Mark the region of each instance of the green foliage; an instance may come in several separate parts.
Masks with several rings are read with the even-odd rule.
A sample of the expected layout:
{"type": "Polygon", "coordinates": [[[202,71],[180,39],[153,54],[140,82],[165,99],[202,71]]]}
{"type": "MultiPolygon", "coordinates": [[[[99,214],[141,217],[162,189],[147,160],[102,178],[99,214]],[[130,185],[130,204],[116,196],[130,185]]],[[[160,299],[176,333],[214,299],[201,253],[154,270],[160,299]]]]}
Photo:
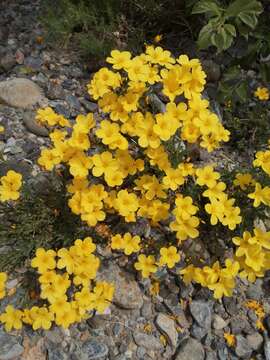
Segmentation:
{"type": "Polygon", "coordinates": [[[80,222],[76,216],[72,215],[68,207],[65,194],[64,183],[56,183],[54,178],[50,177],[49,187],[46,182],[46,191],[44,192],[38,188],[36,193],[32,191],[32,186],[25,185],[21,194],[20,201],[12,205],[5,203],[0,203],[0,215],[1,219],[0,228],[0,245],[1,249],[0,264],[1,271],[14,268],[22,265],[26,259],[31,258],[34,252],[38,247],[51,248],[55,248],[71,245],[80,234],[80,222]]]}
{"type": "Polygon", "coordinates": [[[51,0],[44,0],[43,3],[41,20],[47,30],[47,37],[49,40],[65,46],[72,43],[72,48],[76,48],[84,54],[87,55],[91,54],[102,58],[107,55],[112,48],[128,48],[133,51],[140,51],[146,40],[153,39],[156,34],[166,34],[165,41],[168,48],[171,40],[179,42],[180,40],[177,34],[182,33],[189,32],[189,36],[193,36],[186,11],[185,4],[181,4],[176,0],[150,0],[146,1],[142,0],[60,0],[56,2],[51,0]]]}
{"type": "Polygon", "coordinates": [[[242,104],[232,104],[224,108],[224,122],[226,127],[231,133],[230,141],[228,144],[231,148],[234,151],[245,156],[246,158],[253,157],[253,153],[254,149],[259,149],[266,144],[270,137],[269,118],[269,108],[257,102],[250,105],[246,103],[242,104]]]}
{"type": "Polygon", "coordinates": [[[205,49],[212,45],[216,47],[218,52],[224,51],[229,48],[238,34],[247,37],[250,32],[256,27],[259,15],[263,9],[261,3],[256,0],[234,0],[226,7],[223,6],[218,2],[214,0],[201,0],[194,4],[192,12],[194,14],[205,14],[208,20],[207,24],[202,27],[199,34],[198,41],[198,45],[200,49],[205,49]]]}
{"type": "Polygon", "coordinates": [[[219,84],[219,89],[218,87],[219,92],[218,97],[219,101],[224,102],[230,101],[243,103],[247,101],[248,97],[248,79],[246,73],[238,66],[233,66],[227,70],[224,74],[222,80],[219,84]]]}

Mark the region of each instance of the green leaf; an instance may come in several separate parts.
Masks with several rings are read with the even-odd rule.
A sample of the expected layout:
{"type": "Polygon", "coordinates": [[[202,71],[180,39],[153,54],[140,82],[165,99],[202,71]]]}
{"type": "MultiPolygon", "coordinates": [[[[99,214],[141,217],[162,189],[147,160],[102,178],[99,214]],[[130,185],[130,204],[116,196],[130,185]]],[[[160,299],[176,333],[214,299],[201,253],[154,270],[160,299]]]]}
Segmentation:
{"type": "Polygon", "coordinates": [[[211,46],[211,37],[214,31],[212,26],[211,23],[209,23],[203,27],[200,31],[197,42],[199,49],[205,49],[211,46]]]}
{"type": "Polygon", "coordinates": [[[234,37],[236,37],[236,30],[234,25],[230,24],[225,24],[224,27],[225,31],[230,34],[234,37]]]}
{"type": "Polygon", "coordinates": [[[252,29],[247,26],[247,25],[243,23],[239,17],[235,19],[235,21],[238,31],[242,37],[243,36],[246,40],[248,40],[248,36],[251,30],[252,29]]]}
{"type": "Polygon", "coordinates": [[[217,46],[218,52],[220,52],[229,48],[231,45],[233,41],[233,36],[228,32],[226,30],[223,26],[219,31],[211,36],[211,40],[214,46],[215,44],[216,48],[217,46]]]}
{"type": "Polygon", "coordinates": [[[267,83],[268,82],[270,82],[270,65],[265,63],[266,64],[260,64],[259,68],[261,76],[263,81],[267,83]]]}
{"type": "Polygon", "coordinates": [[[209,13],[213,15],[211,16],[220,16],[222,13],[223,9],[220,7],[219,6],[216,1],[212,0],[201,0],[193,7],[192,14],[209,13]]]}
{"type": "Polygon", "coordinates": [[[239,98],[241,102],[245,102],[247,99],[248,91],[248,87],[246,82],[242,82],[235,90],[235,91],[239,98]]]}
{"type": "Polygon", "coordinates": [[[239,78],[240,68],[236,65],[231,67],[230,67],[223,76],[223,77],[226,82],[229,81],[236,79],[238,76],[239,78]]]}
{"type": "Polygon", "coordinates": [[[240,16],[240,14],[244,14],[251,15],[249,14],[259,15],[263,10],[262,4],[259,1],[255,0],[236,0],[230,4],[227,9],[225,13],[225,18],[240,16]]]}
{"type": "Polygon", "coordinates": [[[258,20],[256,14],[240,13],[238,17],[240,18],[242,22],[248,26],[253,29],[256,27],[258,20]]]}

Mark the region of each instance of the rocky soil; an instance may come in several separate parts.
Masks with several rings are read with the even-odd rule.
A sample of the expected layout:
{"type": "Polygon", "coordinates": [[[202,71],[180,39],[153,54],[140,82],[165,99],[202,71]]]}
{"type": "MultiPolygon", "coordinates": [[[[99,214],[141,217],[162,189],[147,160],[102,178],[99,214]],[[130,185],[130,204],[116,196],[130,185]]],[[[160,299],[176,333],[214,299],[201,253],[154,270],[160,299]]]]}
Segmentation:
{"type": "MultiPolygon", "coordinates": [[[[134,273],[123,268],[123,263],[119,260],[112,263],[110,259],[111,254],[104,253],[104,263],[99,275],[116,284],[116,292],[114,303],[106,314],[98,315],[84,323],[73,326],[67,331],[55,327],[49,331],[34,332],[28,328],[18,332],[6,333],[0,327],[0,360],[85,360],[105,359],[116,360],[157,360],[162,359],[187,360],[270,359],[270,316],[266,315],[264,331],[256,329],[256,314],[245,306],[247,299],[257,300],[263,306],[266,314],[270,312],[269,279],[257,280],[254,285],[240,280],[233,297],[225,298],[221,301],[214,301],[210,292],[195,286],[185,286],[174,272],[162,272],[157,275],[160,286],[159,295],[150,295],[150,281],[136,278],[134,273]],[[224,338],[224,333],[233,333],[237,339],[235,345],[230,347],[224,338]]],[[[5,133],[0,135],[0,150],[3,154],[5,162],[0,164],[0,175],[4,174],[7,168],[12,168],[22,172],[25,178],[35,177],[40,171],[35,164],[41,148],[48,143],[48,131],[36,124],[34,120],[35,109],[46,104],[68,117],[73,118],[78,114],[99,111],[86,92],[86,86],[91,74],[83,69],[75,55],[61,50],[53,50],[44,42],[42,28],[38,21],[40,0],[5,0],[0,3],[0,124],[5,126],[5,133]]],[[[0,302],[0,311],[4,309],[7,301],[16,303],[21,294],[19,289],[13,296],[0,302]]],[[[207,252],[202,244],[189,250],[196,253],[207,252]]],[[[7,284],[11,288],[16,287],[16,279],[7,284]]]]}

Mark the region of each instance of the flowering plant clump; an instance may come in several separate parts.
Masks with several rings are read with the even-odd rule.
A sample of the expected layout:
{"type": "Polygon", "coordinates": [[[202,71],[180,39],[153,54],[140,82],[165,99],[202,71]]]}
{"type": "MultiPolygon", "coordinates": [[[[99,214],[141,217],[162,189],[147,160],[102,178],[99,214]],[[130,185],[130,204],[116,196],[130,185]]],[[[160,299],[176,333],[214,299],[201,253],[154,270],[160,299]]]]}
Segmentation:
{"type": "MultiPolygon", "coordinates": [[[[67,328],[73,323],[81,321],[90,317],[93,310],[103,313],[108,307],[113,297],[114,289],[113,285],[106,282],[101,282],[95,281],[97,271],[101,262],[93,253],[96,247],[89,236],[83,240],[77,239],[73,245],[69,249],[63,248],[57,251],[38,248],[36,252],[36,256],[31,260],[31,267],[36,268],[39,275],[38,280],[40,287],[40,298],[45,302],[40,306],[34,306],[29,309],[19,310],[10,305],[7,306],[5,311],[0,317],[0,321],[4,324],[7,331],[14,329],[20,329],[23,323],[31,325],[34,330],[41,329],[49,330],[54,321],[57,325],[67,328]]],[[[5,273],[0,273],[0,296],[4,297],[5,293],[3,289],[7,277],[5,273]]]]}
{"type": "MultiPolygon", "coordinates": [[[[183,262],[179,275],[185,283],[195,282],[213,291],[214,297],[231,296],[238,276],[254,281],[270,268],[270,233],[255,227],[252,234],[242,227],[245,211],[234,193],[241,190],[246,207],[265,208],[270,205],[270,187],[261,182],[260,169],[253,177],[249,172],[237,173],[232,185],[225,183],[223,174],[217,171],[214,164],[192,164],[186,144],[197,144],[210,153],[229,140],[229,131],[224,128],[217,115],[210,110],[210,103],[202,96],[206,76],[198,59],[190,59],[184,54],[175,59],[170,52],[158,47],[148,46],[143,54],[134,57],[127,51],[113,50],[107,59],[108,67],[101,68],[93,77],[88,87],[89,94],[98,102],[102,114],[95,116],[91,113],[80,115],[73,121],[59,115],[50,107],[38,110],[36,120],[50,127],[51,147],[42,149],[38,164],[47,171],[68,169],[67,188],[68,204],[72,212],[80,217],[83,223],[94,228],[113,218],[125,224],[126,229],[143,217],[150,227],[162,229],[170,235],[165,237],[163,243],[154,242],[149,235],[136,234],[136,230],[109,234],[111,250],[125,253],[142,277],[152,277],[162,266],[171,269],[183,262]],[[202,229],[208,226],[224,226],[230,234],[230,242],[236,253],[230,258],[216,260],[197,267],[185,257],[183,243],[188,240],[194,241],[202,235],[202,229]],[[185,148],[180,161],[173,161],[175,142],[185,148]]],[[[40,296],[46,305],[22,311],[9,307],[1,318],[7,329],[16,328],[23,322],[30,324],[34,329],[50,327],[53,322],[64,327],[83,319],[93,310],[103,313],[113,297],[113,285],[95,280],[100,261],[94,254],[95,245],[89,236],[83,240],[76,240],[74,245],[68,248],[46,250],[39,247],[31,264],[39,272],[40,296]]],[[[261,168],[266,176],[270,175],[270,151],[266,150],[257,153],[253,164],[255,168],[261,168]]],[[[18,191],[19,179],[13,176],[9,181],[13,184],[8,196],[14,200],[18,198],[12,191],[18,191]]]]}
{"type": "MultiPolygon", "coordinates": [[[[194,239],[199,238],[201,220],[198,215],[202,210],[207,214],[208,222],[213,226],[220,224],[232,231],[237,230],[242,221],[241,209],[236,202],[236,198],[230,196],[231,190],[221,179],[222,175],[210,164],[203,166],[194,166],[188,157],[176,165],[172,163],[168,145],[173,141],[196,144],[211,152],[229,139],[229,133],[220,122],[218,116],[209,110],[209,101],[203,98],[202,94],[205,83],[205,74],[198,59],[189,59],[185,54],[176,59],[169,52],[160,47],[148,46],[144,54],[134,57],[126,51],[113,50],[107,60],[111,67],[103,67],[96,73],[88,86],[89,93],[98,103],[103,115],[101,119],[95,119],[93,114],[79,115],[73,124],[50,108],[38,110],[37,120],[54,127],[51,133],[52,148],[42,150],[39,164],[49,171],[63,163],[69,170],[72,180],[66,189],[70,195],[69,204],[71,210],[90,226],[94,227],[112,214],[116,214],[123,222],[130,223],[135,222],[141,217],[146,218],[152,226],[167,225],[173,235],[171,243],[161,246],[159,255],[155,248],[147,247],[147,240],[130,233],[112,235],[111,248],[115,251],[122,251],[129,256],[135,257],[134,266],[145,278],[155,273],[159,267],[166,266],[171,269],[179,262],[182,242],[189,238],[194,239]],[[200,203],[194,199],[188,191],[188,184],[192,184],[198,188],[204,201],[200,203]],[[166,102],[162,110],[153,107],[153,96],[163,96],[166,102]]],[[[218,261],[211,267],[196,268],[192,265],[180,270],[185,282],[194,281],[213,290],[215,297],[230,296],[235,286],[235,277],[239,274],[243,277],[249,271],[247,276],[252,281],[265,272],[269,265],[266,260],[268,255],[262,256],[268,249],[258,243],[256,247],[263,258],[259,269],[252,267],[247,254],[236,247],[235,259],[226,259],[224,266],[218,261]]],[[[243,191],[253,189],[246,197],[254,200],[253,206],[269,205],[269,187],[263,187],[249,174],[238,173],[234,181],[234,188],[240,187],[243,191]]],[[[269,173],[268,152],[257,152],[254,165],[269,173]]],[[[268,237],[268,233],[263,233],[260,237],[268,237]]]]}

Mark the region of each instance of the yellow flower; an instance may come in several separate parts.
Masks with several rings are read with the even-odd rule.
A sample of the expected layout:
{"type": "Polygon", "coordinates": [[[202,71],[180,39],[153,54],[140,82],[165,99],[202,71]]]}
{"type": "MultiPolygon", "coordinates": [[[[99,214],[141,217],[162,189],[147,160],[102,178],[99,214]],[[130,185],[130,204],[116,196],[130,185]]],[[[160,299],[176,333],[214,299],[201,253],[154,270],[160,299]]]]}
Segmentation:
{"type": "Polygon", "coordinates": [[[224,193],[224,191],[226,188],[226,184],[222,182],[217,182],[215,186],[204,191],[202,195],[209,198],[211,202],[214,200],[222,200],[228,196],[224,193]]]}
{"type": "Polygon", "coordinates": [[[79,239],[75,240],[75,245],[76,250],[80,256],[82,255],[86,256],[92,253],[96,250],[96,246],[93,242],[92,238],[91,237],[87,237],[83,240],[79,239]]]}
{"type": "Polygon", "coordinates": [[[114,207],[118,210],[119,214],[125,217],[126,221],[135,221],[135,212],[137,211],[139,204],[137,197],[134,193],[130,193],[129,194],[127,190],[120,190],[117,194],[117,196],[114,202],[114,207]]]}
{"type": "Polygon", "coordinates": [[[79,151],[68,161],[70,168],[70,172],[74,177],[83,178],[87,177],[88,175],[88,171],[92,166],[93,165],[91,157],[87,156],[84,152],[79,152],[79,151]]]}
{"type": "Polygon", "coordinates": [[[156,197],[162,198],[166,198],[167,194],[163,191],[164,185],[160,184],[156,176],[145,175],[140,178],[138,178],[135,182],[137,186],[135,188],[136,190],[140,190],[144,195],[147,200],[151,200],[155,198],[156,197]]]}
{"type": "Polygon", "coordinates": [[[56,314],[56,316],[55,321],[56,325],[62,326],[66,330],[69,326],[77,321],[77,314],[75,309],[70,308],[68,311],[63,311],[59,313],[56,314]]]}
{"type": "Polygon", "coordinates": [[[260,319],[257,319],[256,322],[256,328],[261,331],[265,331],[265,327],[263,323],[260,319]]]}
{"type": "Polygon", "coordinates": [[[238,207],[232,207],[232,206],[228,208],[225,207],[224,216],[221,220],[221,222],[224,226],[228,226],[230,230],[234,230],[236,227],[236,225],[240,224],[242,220],[242,218],[240,215],[240,208],[238,207]]]}
{"type": "Polygon", "coordinates": [[[269,100],[269,92],[268,88],[264,87],[258,87],[254,93],[255,96],[260,100],[269,100]]]}
{"type": "Polygon", "coordinates": [[[79,306],[80,307],[81,307],[88,311],[94,309],[95,305],[95,297],[93,293],[87,288],[83,288],[80,292],[76,292],[75,294],[75,298],[79,306]]]}
{"type": "Polygon", "coordinates": [[[224,338],[226,341],[229,347],[234,347],[236,343],[236,339],[234,335],[230,333],[225,332],[223,336],[224,336],[224,338]]]}
{"type": "Polygon", "coordinates": [[[11,331],[14,327],[14,329],[18,330],[22,328],[22,315],[23,315],[22,311],[14,309],[15,308],[11,305],[8,305],[5,310],[5,313],[2,313],[0,316],[0,322],[2,322],[5,326],[5,330],[7,331],[11,331]]]}
{"type": "Polygon", "coordinates": [[[139,137],[138,142],[141,147],[145,148],[149,146],[150,147],[155,149],[159,147],[160,143],[160,140],[157,134],[156,135],[153,129],[155,122],[153,115],[149,112],[147,112],[144,117],[142,116],[138,117],[136,124],[135,131],[135,135],[139,137]]]}
{"type": "Polygon", "coordinates": [[[155,264],[155,259],[153,255],[145,256],[147,255],[142,254],[138,256],[138,260],[134,265],[135,269],[142,272],[142,277],[145,278],[149,277],[151,273],[155,273],[157,270],[158,269],[156,265],[155,264]]]}
{"type": "Polygon", "coordinates": [[[154,42],[157,43],[158,43],[162,40],[163,36],[162,34],[159,34],[154,37],[154,42]]]}
{"type": "Polygon", "coordinates": [[[256,158],[253,162],[253,166],[256,167],[260,166],[266,174],[270,175],[270,150],[265,150],[267,151],[260,151],[255,154],[256,158]]]}
{"type": "Polygon", "coordinates": [[[5,130],[5,128],[4,127],[0,125],[0,133],[4,132],[5,130]]]}
{"type": "Polygon", "coordinates": [[[135,252],[138,252],[140,249],[141,248],[140,243],[141,240],[139,236],[133,236],[129,233],[125,233],[123,237],[123,240],[122,245],[125,255],[130,255],[135,252]]]}
{"type": "Polygon", "coordinates": [[[176,217],[177,218],[181,218],[185,220],[189,219],[192,215],[195,215],[198,210],[198,207],[195,206],[194,207],[192,198],[189,196],[183,197],[182,195],[178,195],[176,198],[175,203],[176,207],[173,211],[173,213],[176,217]]]}
{"type": "Polygon", "coordinates": [[[199,232],[196,228],[198,227],[200,220],[195,216],[191,216],[191,217],[187,219],[177,218],[176,221],[170,223],[170,229],[174,231],[176,231],[176,236],[180,243],[185,240],[189,237],[194,238],[198,237],[199,233],[199,232]]]}
{"type": "Polygon", "coordinates": [[[94,303],[95,308],[100,314],[104,313],[110,304],[113,298],[114,292],[115,290],[114,285],[110,284],[106,282],[97,282],[95,287],[94,288],[93,292],[95,299],[95,305],[94,303]]]}
{"type": "Polygon", "coordinates": [[[196,269],[194,265],[192,264],[191,264],[180,270],[180,274],[183,275],[183,280],[186,285],[190,283],[191,283],[194,278],[196,269]]]}
{"type": "Polygon", "coordinates": [[[262,203],[269,206],[270,204],[270,187],[267,186],[263,188],[262,187],[260,183],[256,183],[254,192],[249,194],[248,195],[249,198],[254,200],[253,205],[255,207],[257,207],[262,203]]]}
{"type": "Polygon", "coordinates": [[[175,133],[180,126],[180,122],[178,119],[174,119],[170,117],[170,114],[166,113],[162,114],[157,114],[156,117],[156,123],[153,127],[154,132],[160,139],[164,141],[168,141],[175,133]]]}
{"type": "Polygon", "coordinates": [[[50,126],[54,126],[58,124],[59,115],[55,113],[53,109],[51,107],[47,107],[43,109],[40,109],[37,111],[36,120],[41,123],[46,123],[50,126]]]}
{"type": "Polygon", "coordinates": [[[180,256],[177,252],[177,248],[173,246],[171,246],[167,248],[164,247],[160,249],[160,253],[161,257],[159,263],[161,265],[167,265],[169,269],[174,267],[176,263],[180,261],[180,256]]]}
{"type": "Polygon", "coordinates": [[[70,310],[71,306],[69,302],[67,302],[67,297],[68,296],[64,295],[63,296],[54,300],[51,304],[49,308],[50,308],[51,313],[58,314],[65,312],[70,310]]]}
{"type": "Polygon", "coordinates": [[[136,82],[140,81],[142,82],[146,82],[148,73],[149,72],[149,68],[140,57],[134,57],[130,62],[126,70],[128,74],[129,79],[132,81],[136,81],[136,82]]]}
{"type": "Polygon", "coordinates": [[[42,274],[48,270],[52,270],[55,269],[56,265],[55,256],[56,258],[56,253],[54,250],[50,250],[46,251],[46,250],[42,248],[38,248],[36,251],[36,257],[33,258],[31,262],[31,266],[34,268],[38,268],[38,272],[42,274]]]}
{"type": "Polygon", "coordinates": [[[139,96],[136,92],[129,90],[131,91],[127,91],[125,95],[119,97],[119,101],[123,107],[123,109],[127,112],[136,111],[138,107],[138,104],[139,96]]]}
{"type": "Polygon", "coordinates": [[[34,307],[30,310],[34,311],[32,313],[31,311],[33,322],[32,324],[33,330],[41,329],[48,330],[51,328],[52,322],[54,319],[54,314],[49,311],[48,310],[48,309],[44,307],[40,308],[36,307],[34,307]]]}
{"type": "Polygon", "coordinates": [[[211,202],[205,205],[205,209],[207,213],[211,215],[210,221],[211,223],[211,225],[216,225],[219,219],[219,221],[221,221],[223,217],[224,207],[221,201],[220,201],[213,199],[211,202]]]}
{"type": "Polygon", "coordinates": [[[19,191],[22,185],[22,175],[12,170],[9,170],[6,175],[0,178],[0,201],[16,200],[18,199],[20,195],[19,191]]]}
{"type": "Polygon", "coordinates": [[[112,50],[111,53],[111,57],[107,57],[106,61],[111,64],[113,64],[113,68],[117,70],[124,69],[126,69],[130,64],[131,59],[131,55],[130,52],[126,51],[119,52],[121,51],[118,50],[112,50]]]}
{"type": "Polygon", "coordinates": [[[55,279],[55,278],[57,275],[55,271],[46,271],[44,272],[43,272],[39,278],[40,285],[41,284],[46,284],[53,283],[55,279]]]}
{"type": "Polygon", "coordinates": [[[112,236],[111,243],[111,248],[114,250],[119,250],[123,249],[123,237],[119,234],[115,234],[117,235],[112,236]]]}
{"type": "Polygon", "coordinates": [[[154,281],[154,283],[153,281],[150,287],[150,294],[153,296],[157,296],[159,293],[160,289],[160,285],[158,281],[154,281]]]}
{"type": "Polygon", "coordinates": [[[56,149],[44,149],[41,151],[41,155],[38,160],[38,164],[46,169],[46,170],[51,171],[55,166],[56,165],[60,164],[61,160],[62,160],[61,157],[56,149]]]}
{"type": "MultiPolygon", "coordinates": [[[[175,67],[170,69],[171,70],[163,69],[161,70],[161,74],[163,85],[163,91],[162,89],[163,94],[167,96],[172,103],[175,100],[176,96],[180,95],[184,92],[181,86],[179,86],[180,80],[180,75],[179,68],[175,67]]],[[[162,61],[158,59],[158,62],[162,61]]]]}
{"type": "Polygon", "coordinates": [[[213,188],[216,184],[217,180],[220,178],[220,174],[214,171],[213,166],[208,166],[210,165],[203,167],[205,168],[197,169],[196,171],[197,181],[196,179],[197,184],[201,186],[205,185],[209,188],[213,188]]]}
{"type": "Polygon", "coordinates": [[[102,174],[106,174],[115,173],[118,167],[117,163],[110,152],[106,151],[99,154],[95,154],[92,158],[92,159],[94,166],[92,170],[93,175],[97,177],[101,176],[102,174]]]}
{"type": "Polygon", "coordinates": [[[261,245],[264,248],[270,250],[270,231],[266,232],[260,229],[255,227],[254,230],[254,237],[251,238],[247,241],[251,244],[257,243],[261,245]]]}
{"type": "Polygon", "coordinates": [[[244,174],[238,173],[237,175],[236,173],[236,177],[233,182],[233,184],[236,186],[238,186],[242,189],[240,190],[245,190],[250,186],[255,185],[255,181],[252,177],[252,175],[248,173],[244,174]]]}
{"type": "Polygon", "coordinates": [[[170,167],[165,169],[166,176],[163,177],[163,183],[165,187],[175,191],[179,186],[184,184],[185,180],[183,176],[183,173],[181,168],[179,167],[175,169],[170,167]]]}
{"type": "Polygon", "coordinates": [[[169,68],[175,63],[175,59],[172,57],[170,52],[166,50],[164,50],[160,47],[148,46],[146,49],[146,60],[153,64],[158,64],[169,68]]]}
{"type": "Polygon", "coordinates": [[[68,249],[64,248],[58,250],[57,255],[59,258],[58,262],[57,263],[57,267],[58,269],[62,269],[66,268],[66,271],[70,274],[72,274],[74,271],[76,265],[75,261],[74,252],[72,254],[72,251],[68,249]]]}
{"type": "Polygon", "coordinates": [[[126,150],[128,147],[128,143],[126,139],[123,135],[120,134],[120,129],[119,125],[115,123],[111,123],[111,122],[107,120],[103,120],[100,124],[100,128],[96,131],[96,136],[102,139],[103,144],[108,145],[110,149],[114,149],[118,148],[122,150],[126,150]]]}

